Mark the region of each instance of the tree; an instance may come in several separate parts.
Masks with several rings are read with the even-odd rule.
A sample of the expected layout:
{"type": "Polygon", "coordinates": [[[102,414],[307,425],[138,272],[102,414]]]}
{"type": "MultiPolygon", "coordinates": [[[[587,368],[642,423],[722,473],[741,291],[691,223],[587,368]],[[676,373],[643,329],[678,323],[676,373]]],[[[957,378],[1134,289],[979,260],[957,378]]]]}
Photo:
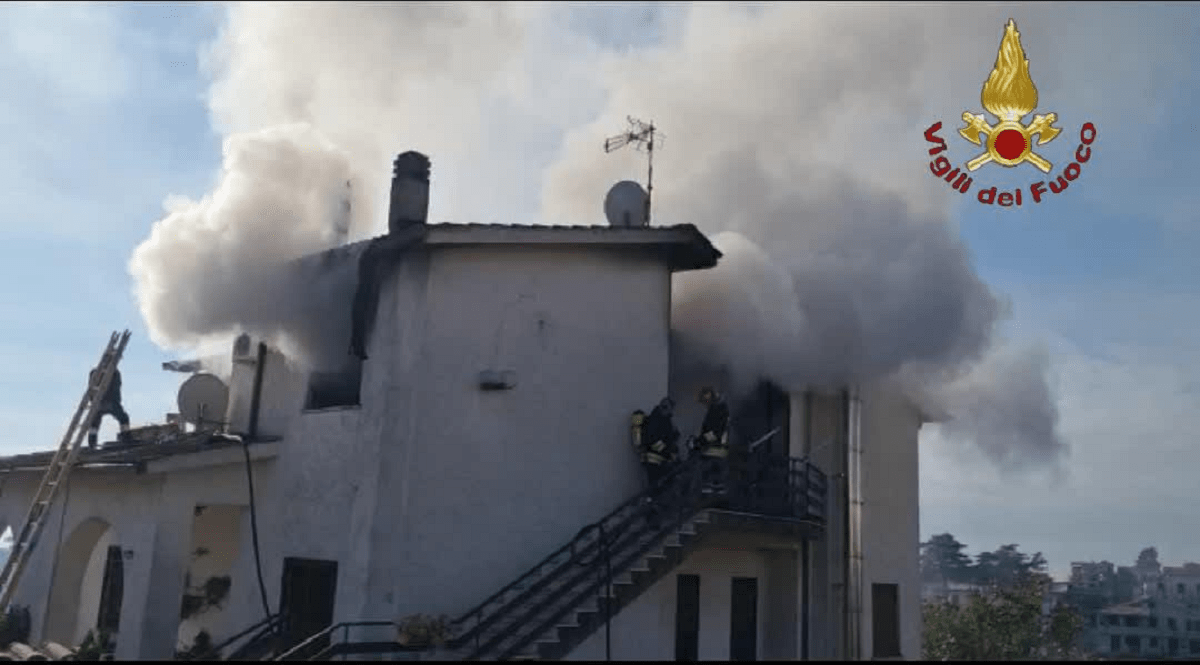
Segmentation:
{"type": "Polygon", "coordinates": [[[1138,556],[1135,568],[1140,575],[1152,575],[1157,574],[1162,570],[1158,558],[1158,553],[1156,548],[1151,546],[1142,549],[1138,556]]]}
{"type": "Polygon", "coordinates": [[[1042,602],[1048,581],[1044,576],[1035,574],[1025,577],[1020,583],[1008,588],[997,588],[994,592],[975,596],[964,606],[946,602],[927,602],[923,609],[923,624],[924,660],[995,660],[1079,658],[1081,654],[1074,645],[1082,630],[1082,618],[1074,608],[1063,606],[1057,608],[1047,617],[1042,616],[1042,602]]]}
{"type": "Polygon", "coordinates": [[[964,551],[966,546],[956,540],[953,535],[947,533],[933,536],[928,542],[921,544],[921,575],[926,582],[940,582],[944,585],[951,581],[962,582],[970,579],[971,567],[971,559],[964,551]]]}
{"type": "Polygon", "coordinates": [[[1003,545],[993,552],[984,552],[979,554],[974,569],[974,578],[977,583],[1002,586],[1010,586],[1018,583],[1032,575],[1039,576],[1045,573],[1046,561],[1040,552],[1030,555],[1020,552],[1016,544],[1003,545]]]}

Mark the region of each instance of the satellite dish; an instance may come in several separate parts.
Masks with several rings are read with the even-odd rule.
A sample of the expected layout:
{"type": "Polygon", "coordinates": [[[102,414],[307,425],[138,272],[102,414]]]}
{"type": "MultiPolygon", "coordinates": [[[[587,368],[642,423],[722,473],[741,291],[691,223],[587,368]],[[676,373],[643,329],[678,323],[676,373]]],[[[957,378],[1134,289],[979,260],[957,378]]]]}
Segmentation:
{"type": "Polygon", "coordinates": [[[622,181],[615,184],[607,193],[604,204],[604,211],[610,225],[616,227],[640,227],[647,226],[647,207],[648,195],[641,185],[633,181],[622,181]]]}
{"type": "Polygon", "coordinates": [[[215,375],[208,373],[197,373],[188,378],[182,385],[178,393],[177,402],[179,413],[183,420],[200,428],[219,424],[224,421],[229,398],[229,388],[215,375]]]}

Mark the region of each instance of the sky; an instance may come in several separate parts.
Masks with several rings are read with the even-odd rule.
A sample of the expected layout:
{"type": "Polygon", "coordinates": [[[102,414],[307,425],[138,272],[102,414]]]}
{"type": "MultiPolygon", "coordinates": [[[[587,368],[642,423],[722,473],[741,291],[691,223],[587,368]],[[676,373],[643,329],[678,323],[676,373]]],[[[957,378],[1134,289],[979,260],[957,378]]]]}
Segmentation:
{"type": "MultiPolygon", "coordinates": [[[[4,373],[0,378],[0,454],[55,448],[110,331],[129,328],[134,334],[122,364],[125,404],[136,425],[163,420],[183,376],[159,368],[189,350],[160,347],[142,311],[130,259],[173,204],[200,200],[218,187],[232,136],[303,116],[387,178],[389,156],[411,147],[433,154],[436,175],[431,214],[438,221],[543,221],[590,214],[565,192],[609,174],[640,179],[638,155],[605,161],[592,137],[619,131],[624,114],[657,113],[665,134],[656,216],[693,214],[686,197],[671,192],[672,169],[682,183],[694,155],[754,147],[760,162],[797,170],[797,192],[819,167],[868,182],[910,207],[945,219],[980,279],[1007,305],[995,346],[1043,355],[1065,455],[1056,464],[1004,466],[948,426],[927,425],[921,435],[921,537],[950,531],[975,552],[1009,543],[1043,553],[1059,576],[1077,559],[1132,563],[1141,547],[1156,545],[1165,564],[1200,559],[1200,544],[1188,527],[1200,504],[1194,489],[1200,426],[1200,353],[1192,339],[1200,313],[1200,230],[1190,165],[1196,147],[1200,8],[1193,4],[879,5],[752,6],[738,11],[676,3],[519,6],[444,26],[427,17],[367,21],[370,8],[136,4],[9,4],[0,7],[0,121],[10,151],[0,181],[4,217],[0,261],[4,373]],[[962,112],[981,113],[980,96],[1008,17],[1016,20],[1039,94],[1038,113],[1057,112],[1062,134],[1037,150],[1059,170],[1071,159],[1086,121],[1098,127],[1092,156],[1065,192],[1029,203],[1028,184],[1045,177],[1028,165],[977,170],[971,192],[960,196],[931,176],[924,131],[937,120],[956,165],[980,151],[956,136],[962,112]],[[1023,207],[1000,209],[974,199],[983,184],[1026,189],[1023,207]],[[912,64],[890,75],[886,68],[907,57],[912,64]],[[371,136],[361,126],[388,128],[371,136]]],[[[184,281],[164,297],[187,303],[184,281]]]]}

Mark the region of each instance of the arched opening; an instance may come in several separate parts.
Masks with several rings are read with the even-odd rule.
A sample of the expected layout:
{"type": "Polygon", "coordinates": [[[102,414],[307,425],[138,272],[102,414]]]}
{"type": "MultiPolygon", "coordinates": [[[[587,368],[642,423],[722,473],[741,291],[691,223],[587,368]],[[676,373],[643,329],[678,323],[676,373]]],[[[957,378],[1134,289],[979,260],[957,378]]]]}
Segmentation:
{"type": "Polygon", "coordinates": [[[124,558],[114,530],[103,519],[91,518],[77,526],[63,542],[59,550],[55,567],[44,634],[45,639],[73,647],[78,645],[91,630],[105,631],[114,642],[118,631],[124,584],[124,558]]]}

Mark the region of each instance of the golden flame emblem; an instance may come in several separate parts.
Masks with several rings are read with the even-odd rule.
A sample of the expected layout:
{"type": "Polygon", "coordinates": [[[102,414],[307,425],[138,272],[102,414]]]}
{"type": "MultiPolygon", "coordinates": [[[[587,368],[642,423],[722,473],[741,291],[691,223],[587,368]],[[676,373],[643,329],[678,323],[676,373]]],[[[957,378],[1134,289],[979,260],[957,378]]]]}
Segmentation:
{"type": "Polygon", "coordinates": [[[967,167],[971,172],[991,161],[1006,167],[1013,167],[1027,161],[1047,174],[1052,168],[1052,164],[1034,152],[1032,138],[1038,134],[1037,145],[1049,144],[1062,130],[1051,125],[1057,121],[1057,113],[1036,115],[1027,126],[1019,122],[1037,107],[1038,93],[1029,72],[1029,62],[1025,56],[1015,22],[1011,18],[1006,26],[994,68],[982,88],[981,102],[984,109],[999,119],[997,125],[990,125],[983,114],[963,113],[962,118],[967,125],[959,130],[961,136],[972,143],[986,146],[986,152],[968,162],[967,167]],[[980,135],[986,135],[982,142],[980,135]]]}

